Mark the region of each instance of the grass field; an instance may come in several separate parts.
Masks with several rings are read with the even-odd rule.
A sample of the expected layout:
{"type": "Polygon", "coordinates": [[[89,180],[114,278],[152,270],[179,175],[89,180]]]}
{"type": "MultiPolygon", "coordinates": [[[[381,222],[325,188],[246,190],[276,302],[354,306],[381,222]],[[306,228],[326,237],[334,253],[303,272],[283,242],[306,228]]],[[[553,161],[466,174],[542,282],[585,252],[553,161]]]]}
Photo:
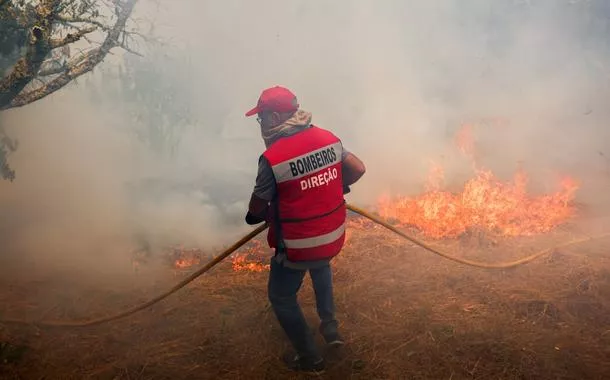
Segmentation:
{"type": "MultiPolygon", "coordinates": [[[[468,267],[437,257],[359,218],[351,218],[345,251],[333,262],[338,316],[347,345],[338,351],[324,351],[330,367],[320,378],[346,379],[608,379],[610,373],[610,238],[599,239],[557,250],[523,266],[507,270],[487,270],[468,267]]],[[[152,308],[111,324],[85,328],[40,328],[29,325],[0,324],[1,359],[0,376],[9,379],[266,379],[307,377],[285,370],[278,357],[289,347],[268,304],[266,293],[267,271],[235,270],[229,259],[176,294],[152,308]]],[[[168,264],[141,266],[130,281],[101,284],[85,275],[27,267],[28,263],[13,262],[0,268],[0,300],[4,316],[53,319],[75,319],[103,316],[148,299],[184,277],[189,270],[177,270],[168,264]]],[[[489,262],[507,261],[574,239],[610,228],[604,219],[580,219],[547,234],[524,238],[508,238],[473,232],[460,238],[436,243],[443,249],[463,257],[489,262]]],[[[313,329],[317,324],[313,291],[307,277],[299,299],[313,329]]],[[[269,260],[260,240],[248,246],[269,260]]]]}

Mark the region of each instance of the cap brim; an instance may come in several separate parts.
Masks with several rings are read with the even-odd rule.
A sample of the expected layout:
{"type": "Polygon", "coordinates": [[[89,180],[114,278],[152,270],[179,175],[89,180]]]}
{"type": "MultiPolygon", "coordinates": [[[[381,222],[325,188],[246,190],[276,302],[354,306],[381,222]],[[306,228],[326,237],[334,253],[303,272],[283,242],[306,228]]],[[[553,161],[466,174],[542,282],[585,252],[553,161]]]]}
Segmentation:
{"type": "Polygon", "coordinates": [[[255,107],[249,111],[244,115],[247,117],[252,116],[259,113],[259,108],[257,107],[255,107]]]}

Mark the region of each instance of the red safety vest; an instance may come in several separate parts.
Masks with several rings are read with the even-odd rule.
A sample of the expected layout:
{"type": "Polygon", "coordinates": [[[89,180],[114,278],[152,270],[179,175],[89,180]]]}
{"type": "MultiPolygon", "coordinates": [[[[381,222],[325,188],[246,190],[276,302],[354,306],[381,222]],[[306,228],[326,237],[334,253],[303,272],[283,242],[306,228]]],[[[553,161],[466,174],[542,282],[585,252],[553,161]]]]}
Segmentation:
{"type": "Polygon", "coordinates": [[[289,261],[305,261],[327,259],[337,255],[343,247],[345,236],[346,207],[343,195],[342,174],[342,143],[332,132],[312,126],[293,135],[279,139],[262,154],[269,162],[274,174],[277,187],[277,198],[272,202],[267,239],[271,248],[277,248],[279,238],[283,241],[289,261]]]}

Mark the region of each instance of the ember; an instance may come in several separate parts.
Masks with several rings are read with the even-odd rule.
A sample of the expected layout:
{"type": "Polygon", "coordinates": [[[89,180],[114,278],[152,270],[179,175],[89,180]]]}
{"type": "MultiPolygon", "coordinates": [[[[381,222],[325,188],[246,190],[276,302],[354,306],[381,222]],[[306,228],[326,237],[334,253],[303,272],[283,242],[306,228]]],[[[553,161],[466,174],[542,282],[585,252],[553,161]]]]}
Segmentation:
{"type": "Polygon", "coordinates": [[[173,248],[173,264],[176,269],[186,269],[196,265],[198,265],[202,262],[202,258],[203,252],[197,248],[185,249],[182,245],[177,247],[173,248]]]}
{"type": "Polygon", "coordinates": [[[270,269],[270,264],[263,264],[263,259],[261,254],[263,251],[263,247],[260,241],[254,240],[247,244],[233,255],[232,266],[234,271],[245,271],[262,272],[270,269]]]}
{"type": "Polygon", "coordinates": [[[191,267],[191,266],[199,264],[199,260],[194,258],[186,259],[188,258],[184,258],[182,259],[177,259],[175,263],[175,267],[178,269],[185,269],[191,267]]]}
{"type": "Polygon", "coordinates": [[[270,269],[270,264],[264,264],[258,261],[250,261],[254,259],[248,255],[244,255],[242,256],[235,256],[232,262],[232,266],[234,271],[247,271],[260,272],[265,271],[270,269]]]}
{"type": "MultiPolygon", "coordinates": [[[[247,243],[241,250],[237,251],[231,256],[232,260],[232,267],[234,271],[247,271],[260,272],[269,269],[269,264],[262,264],[263,260],[261,254],[263,251],[261,243],[257,239],[247,243]]],[[[181,245],[170,248],[169,257],[171,264],[175,269],[182,270],[203,264],[207,260],[211,258],[201,250],[196,248],[185,248],[181,245]]]]}
{"type": "MultiPolygon", "coordinates": [[[[428,192],[415,197],[397,197],[393,199],[384,196],[378,203],[379,211],[382,217],[394,220],[403,226],[414,227],[429,238],[451,238],[459,236],[473,228],[480,228],[506,236],[532,235],[547,232],[568,220],[574,213],[574,209],[571,205],[578,187],[576,181],[568,177],[562,180],[556,193],[535,197],[527,195],[528,177],[524,171],[518,170],[511,181],[501,183],[490,170],[475,168],[476,176],[466,182],[462,191],[456,194],[441,190],[443,172],[441,167],[435,165],[431,171],[426,188],[428,192]]],[[[471,133],[473,127],[466,125],[457,135],[456,142],[461,151],[474,161],[474,146],[471,133]]]]}

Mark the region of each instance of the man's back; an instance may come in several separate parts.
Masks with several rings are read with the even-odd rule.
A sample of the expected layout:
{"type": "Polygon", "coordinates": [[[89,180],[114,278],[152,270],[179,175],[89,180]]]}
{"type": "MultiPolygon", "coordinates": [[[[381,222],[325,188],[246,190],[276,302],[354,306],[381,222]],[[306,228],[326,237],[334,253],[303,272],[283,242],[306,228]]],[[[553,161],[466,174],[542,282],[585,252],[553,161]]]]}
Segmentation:
{"type": "Polygon", "coordinates": [[[263,155],[271,167],[277,188],[276,195],[273,200],[272,227],[269,233],[269,242],[271,246],[284,248],[290,261],[306,261],[328,259],[339,253],[344,241],[345,203],[343,195],[341,155],[342,147],[341,141],[331,132],[315,126],[311,126],[290,136],[281,138],[268,148],[263,155]]]}
{"type": "Polygon", "coordinates": [[[296,354],[284,356],[284,361],[293,369],[309,371],[320,371],[324,369],[324,360],[320,355],[297,301],[297,294],[307,270],[311,276],[316,295],[316,307],[321,321],[319,329],[328,345],[343,345],[335,316],[330,259],[339,252],[344,242],[346,209],[343,195],[365,172],[364,166],[358,158],[344,149],[339,139],[330,132],[311,125],[311,113],[301,110],[294,94],[286,88],[276,86],[262,91],[256,106],[247,112],[246,116],[256,115],[267,150],[259,158],[258,173],[245,221],[249,224],[256,224],[265,220],[270,223],[268,242],[271,247],[276,248],[276,254],[271,261],[268,288],[269,299],[278,320],[291,342],[296,354]]]}

